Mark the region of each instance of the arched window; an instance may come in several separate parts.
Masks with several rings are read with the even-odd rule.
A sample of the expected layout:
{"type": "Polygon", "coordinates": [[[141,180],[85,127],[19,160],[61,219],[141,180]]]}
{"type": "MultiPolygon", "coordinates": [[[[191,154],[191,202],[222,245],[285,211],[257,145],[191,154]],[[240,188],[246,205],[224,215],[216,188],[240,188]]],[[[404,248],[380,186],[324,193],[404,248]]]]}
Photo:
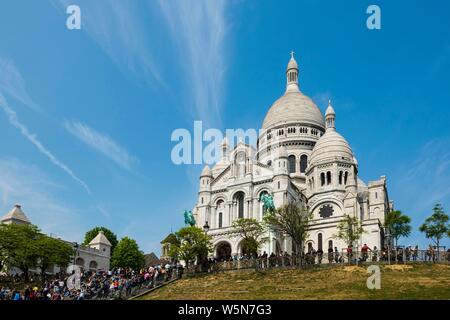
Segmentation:
{"type": "Polygon", "coordinates": [[[325,184],[325,174],[322,172],[320,176],[321,178],[321,186],[324,186],[325,184]]]}
{"type": "Polygon", "coordinates": [[[90,270],[96,270],[98,266],[97,262],[93,260],[93,261],[90,262],[89,267],[90,270]]]}
{"type": "Polygon", "coordinates": [[[327,173],[327,185],[330,185],[331,183],[331,173],[329,170],[327,173]]]}
{"type": "Polygon", "coordinates": [[[237,202],[237,206],[238,218],[244,218],[244,196],[245,196],[243,192],[237,192],[235,196],[235,201],[237,202]]]}
{"type": "Polygon", "coordinates": [[[343,173],[341,170],[339,173],[339,184],[342,184],[343,173]]]}
{"type": "Polygon", "coordinates": [[[344,177],[344,183],[346,186],[347,183],[348,173],[346,170],[344,177]]]}
{"type": "Polygon", "coordinates": [[[333,242],[334,241],[330,240],[328,242],[328,248],[331,249],[329,248],[333,249],[333,242]]]}
{"type": "Polygon", "coordinates": [[[295,173],[296,169],[296,163],[295,165],[296,160],[294,155],[290,155],[288,158],[288,172],[291,173],[295,173]]]}
{"type": "Polygon", "coordinates": [[[322,233],[319,233],[318,236],[318,250],[322,250],[322,233]]]}
{"type": "Polygon", "coordinates": [[[221,228],[223,227],[223,213],[221,212],[219,212],[218,217],[218,227],[221,228]]]}
{"type": "Polygon", "coordinates": [[[305,173],[307,166],[307,155],[302,155],[300,158],[300,171],[301,173],[305,173]]]}
{"type": "Polygon", "coordinates": [[[79,256],[76,260],[75,264],[78,266],[84,267],[84,259],[80,257],[79,256]]]}

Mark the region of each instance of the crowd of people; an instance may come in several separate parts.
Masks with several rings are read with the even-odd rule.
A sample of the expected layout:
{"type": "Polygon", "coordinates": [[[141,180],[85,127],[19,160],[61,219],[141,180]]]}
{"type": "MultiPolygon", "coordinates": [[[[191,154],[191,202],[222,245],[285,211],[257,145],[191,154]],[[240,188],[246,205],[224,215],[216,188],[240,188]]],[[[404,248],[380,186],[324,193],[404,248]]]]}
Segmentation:
{"type": "MultiPolygon", "coordinates": [[[[139,290],[146,290],[159,285],[164,282],[183,275],[183,267],[181,264],[173,265],[153,266],[137,271],[119,268],[108,271],[85,271],[74,277],[74,273],[70,275],[66,274],[56,274],[50,279],[43,281],[43,285],[39,286],[27,286],[22,290],[18,290],[14,287],[22,282],[21,276],[14,276],[7,279],[3,278],[2,284],[6,282],[8,286],[0,287],[0,300],[77,300],[100,299],[125,299],[137,294],[139,290]]],[[[37,278],[32,278],[31,281],[36,283],[37,278]]]]}
{"type": "MultiPolygon", "coordinates": [[[[328,248],[326,254],[321,248],[315,249],[311,246],[307,248],[306,252],[302,255],[291,255],[287,252],[283,252],[267,254],[265,251],[258,255],[235,255],[220,259],[212,258],[208,260],[209,270],[221,269],[216,265],[221,265],[224,269],[231,269],[239,267],[258,267],[263,268],[285,266],[298,265],[300,258],[305,265],[310,265],[327,263],[329,264],[375,262],[379,261],[384,262],[395,262],[424,261],[436,262],[438,258],[438,252],[436,247],[431,246],[426,250],[419,250],[419,246],[395,247],[384,247],[379,249],[375,246],[371,249],[366,243],[356,251],[350,244],[345,250],[340,250],[336,247],[332,247],[328,248]]],[[[446,252],[440,251],[439,261],[450,261],[450,248],[446,252]]]]}
{"type": "MultiPolygon", "coordinates": [[[[169,280],[182,277],[185,268],[178,262],[174,264],[151,266],[138,271],[127,269],[119,268],[108,271],[85,271],[78,274],[58,274],[42,280],[38,274],[31,275],[30,283],[42,283],[42,285],[30,285],[21,290],[15,289],[24,283],[23,275],[12,275],[0,274],[0,300],[70,300],[105,299],[126,299],[142,291],[149,289],[169,280]]],[[[303,264],[311,265],[326,263],[330,264],[386,261],[397,262],[422,261],[429,262],[444,261],[450,262],[450,248],[446,252],[440,251],[430,245],[427,250],[419,250],[418,246],[394,247],[389,250],[385,246],[380,250],[375,246],[371,248],[365,244],[356,251],[351,245],[344,250],[339,251],[337,247],[329,248],[324,261],[324,253],[322,249],[315,250],[311,245],[302,256],[281,252],[268,254],[264,251],[258,255],[234,255],[224,259],[211,258],[196,266],[194,271],[204,271],[209,272],[220,271],[225,265],[225,269],[232,269],[238,266],[245,268],[246,264],[250,267],[267,268],[298,265],[301,259],[303,264]]]]}

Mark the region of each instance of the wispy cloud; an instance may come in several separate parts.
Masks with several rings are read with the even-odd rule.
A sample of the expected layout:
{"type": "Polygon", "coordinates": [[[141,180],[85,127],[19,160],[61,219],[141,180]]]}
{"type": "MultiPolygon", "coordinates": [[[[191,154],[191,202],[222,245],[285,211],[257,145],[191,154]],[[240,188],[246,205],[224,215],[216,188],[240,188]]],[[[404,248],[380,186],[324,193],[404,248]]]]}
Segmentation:
{"type": "Polygon", "coordinates": [[[40,142],[35,134],[31,133],[25,125],[20,122],[16,113],[8,104],[4,97],[0,92],[0,108],[2,108],[6,115],[11,125],[18,129],[22,135],[26,138],[44,155],[55,165],[67,173],[71,178],[77,182],[90,194],[90,190],[86,183],[82,180],[66,165],[62,162],[55,156],[40,142]]]}
{"type": "MultiPolygon", "coordinates": [[[[164,80],[161,76],[151,50],[151,42],[152,34],[146,31],[145,22],[139,9],[139,1],[100,1],[80,0],[75,3],[80,6],[82,19],[81,29],[87,33],[102,49],[118,67],[124,74],[131,74],[136,77],[144,80],[154,87],[161,86],[165,86],[164,80]]],[[[73,0],[51,0],[52,4],[59,9],[62,9],[65,15],[67,6],[73,4],[73,0]]]]}
{"type": "Polygon", "coordinates": [[[24,79],[16,67],[13,60],[0,57],[0,90],[6,93],[15,99],[19,101],[25,105],[33,109],[37,110],[38,108],[27,92],[24,79]]]}
{"type": "Polygon", "coordinates": [[[226,37],[229,27],[226,17],[228,2],[224,0],[210,1],[174,1],[160,0],[159,3],[168,22],[174,38],[180,47],[180,56],[178,61],[182,61],[182,65],[188,68],[188,82],[192,87],[194,103],[197,116],[209,125],[220,125],[222,101],[224,90],[224,77],[226,69],[227,45],[226,37]]]}
{"type": "Polygon", "coordinates": [[[63,188],[49,179],[39,168],[14,158],[0,158],[0,215],[9,211],[15,203],[20,203],[31,222],[39,226],[44,232],[56,234],[63,237],[67,240],[75,240],[79,238],[84,228],[80,225],[82,221],[79,210],[71,207],[64,201],[60,200],[53,195],[56,191],[62,190],[63,188]]]}
{"type": "Polygon", "coordinates": [[[420,150],[416,156],[417,160],[410,164],[408,169],[399,181],[402,191],[409,196],[420,194],[420,197],[413,197],[410,200],[418,210],[429,210],[435,203],[439,202],[444,204],[450,205],[450,186],[449,182],[450,176],[450,138],[444,138],[434,139],[425,144],[420,150]]]}
{"type": "Polygon", "coordinates": [[[65,122],[65,126],[66,130],[89,146],[99,152],[111,159],[119,165],[126,169],[130,170],[137,161],[137,159],[129,155],[125,149],[112,139],[106,135],[100,133],[86,125],[79,122],[65,122]]]}

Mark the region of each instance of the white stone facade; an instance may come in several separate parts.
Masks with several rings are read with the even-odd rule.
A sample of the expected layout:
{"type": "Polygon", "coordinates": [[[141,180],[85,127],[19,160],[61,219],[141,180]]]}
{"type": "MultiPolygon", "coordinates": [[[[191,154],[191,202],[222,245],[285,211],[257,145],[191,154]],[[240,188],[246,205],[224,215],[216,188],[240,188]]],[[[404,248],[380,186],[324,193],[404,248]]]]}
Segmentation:
{"type": "MultiPolygon", "coordinates": [[[[382,227],[386,213],[393,208],[389,200],[385,176],[366,184],[358,178],[358,164],[349,144],[335,129],[335,113],[330,101],[325,118],[314,102],[300,91],[298,80],[299,71],[297,63],[292,55],[286,72],[287,86],[285,94],[275,102],[266,114],[256,148],[241,142],[236,145],[233,150],[229,150],[228,140],[224,139],[222,146],[222,159],[211,169],[206,165],[201,174],[198,200],[193,212],[199,228],[208,222],[213,240],[215,256],[221,258],[226,254],[241,254],[240,239],[230,227],[233,221],[239,218],[254,218],[261,221],[263,217],[263,206],[260,198],[262,193],[267,192],[273,196],[275,206],[279,207],[291,201],[302,201],[313,214],[307,245],[327,251],[330,245],[342,251],[347,245],[335,238],[338,224],[346,214],[359,218],[365,231],[357,246],[367,243],[371,247],[382,247],[384,239],[382,227]]],[[[292,253],[292,244],[290,238],[267,231],[266,241],[260,250],[268,253],[284,251],[292,253]]]]}

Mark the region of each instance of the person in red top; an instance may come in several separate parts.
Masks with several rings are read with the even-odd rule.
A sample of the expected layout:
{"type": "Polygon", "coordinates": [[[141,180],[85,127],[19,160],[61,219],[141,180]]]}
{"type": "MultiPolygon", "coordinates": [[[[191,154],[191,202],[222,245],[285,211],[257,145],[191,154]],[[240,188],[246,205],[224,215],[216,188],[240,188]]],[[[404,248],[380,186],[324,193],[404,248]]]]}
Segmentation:
{"type": "Polygon", "coordinates": [[[366,245],[368,244],[364,244],[362,248],[361,247],[362,259],[363,262],[367,261],[368,255],[368,251],[370,250],[371,252],[371,249],[366,245]]]}

